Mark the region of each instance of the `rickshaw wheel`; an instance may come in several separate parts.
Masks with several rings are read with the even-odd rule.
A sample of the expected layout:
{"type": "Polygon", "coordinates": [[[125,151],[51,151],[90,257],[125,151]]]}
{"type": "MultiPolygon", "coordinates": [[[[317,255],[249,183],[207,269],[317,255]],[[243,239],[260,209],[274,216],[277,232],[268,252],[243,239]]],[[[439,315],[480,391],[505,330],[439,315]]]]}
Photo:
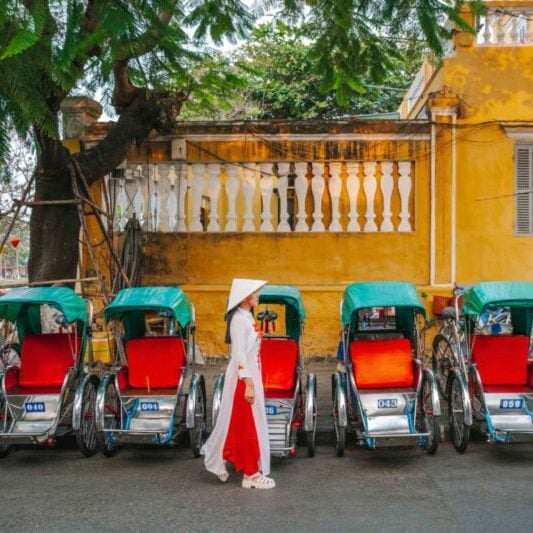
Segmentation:
{"type": "MultiPolygon", "coordinates": [[[[10,453],[12,446],[8,444],[0,444],[0,458],[4,458],[10,453]]],[[[0,395],[0,414],[4,417],[6,416],[5,401],[4,397],[0,395]]],[[[5,433],[9,425],[9,420],[5,420],[3,417],[0,427],[5,433]]]]}
{"type": "Polygon", "coordinates": [[[457,452],[464,453],[468,447],[470,436],[470,426],[467,426],[464,421],[464,400],[462,388],[456,375],[452,374],[449,385],[449,394],[448,409],[450,428],[450,435],[453,445],[457,452]]]}
{"type": "Polygon", "coordinates": [[[96,424],[95,413],[97,386],[95,382],[91,380],[87,382],[83,392],[82,400],[80,429],[75,432],[75,435],[78,448],[84,456],[89,457],[93,456],[98,450],[98,443],[96,433],[96,424]]]}
{"type": "Polygon", "coordinates": [[[454,366],[454,362],[455,356],[451,345],[447,338],[439,334],[434,339],[432,347],[432,369],[436,378],[438,390],[442,397],[448,400],[448,382],[450,371],[454,366]]]}
{"type": "Polygon", "coordinates": [[[431,434],[426,439],[424,446],[425,451],[431,455],[436,453],[440,440],[440,417],[435,415],[435,407],[433,403],[432,389],[434,382],[432,376],[430,379],[426,373],[423,378],[423,382],[421,390],[421,396],[418,401],[416,420],[416,428],[418,432],[431,434]]]}
{"type": "Polygon", "coordinates": [[[316,445],[316,437],[317,415],[316,390],[316,385],[314,389],[313,400],[313,429],[306,432],[306,441],[308,453],[308,457],[314,457],[315,453],[316,445]]]}
{"type": "Polygon", "coordinates": [[[196,389],[195,395],[194,422],[194,427],[189,429],[189,439],[191,448],[195,457],[199,457],[201,448],[204,442],[205,435],[206,419],[205,383],[204,385],[203,376],[196,389]]]}
{"type": "Polygon", "coordinates": [[[335,435],[335,448],[337,457],[341,457],[344,455],[345,447],[345,438],[346,428],[340,426],[338,419],[339,407],[338,393],[335,385],[334,387],[333,393],[334,397],[334,407],[333,412],[335,435]]]}
{"type": "MultiPolygon", "coordinates": [[[[104,407],[104,429],[116,429],[120,424],[120,410],[121,408],[119,398],[113,381],[109,381],[105,390],[104,407]]],[[[98,431],[97,434],[97,439],[99,447],[102,452],[106,457],[110,457],[114,456],[117,450],[116,444],[111,434],[98,431]]]]}

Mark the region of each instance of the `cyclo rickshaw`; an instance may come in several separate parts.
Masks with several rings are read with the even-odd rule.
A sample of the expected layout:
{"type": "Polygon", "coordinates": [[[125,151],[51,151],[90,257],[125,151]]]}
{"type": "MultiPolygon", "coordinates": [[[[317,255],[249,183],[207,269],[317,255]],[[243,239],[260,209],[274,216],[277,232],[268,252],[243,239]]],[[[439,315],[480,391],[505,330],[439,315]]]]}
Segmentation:
{"type": "Polygon", "coordinates": [[[36,288],[17,288],[10,290],[0,298],[0,319],[11,323],[11,336],[4,342],[3,353],[13,350],[19,354],[19,358],[13,358],[1,374],[0,411],[0,456],[6,456],[12,444],[28,444],[52,445],[57,438],[74,433],[80,452],[89,457],[97,451],[94,411],[98,377],[85,371],[84,356],[89,340],[92,306],[67,287],[40,287],[36,288]]]}
{"type": "Polygon", "coordinates": [[[194,307],[182,290],[176,287],[123,288],[111,303],[104,308],[104,317],[107,323],[112,322],[115,329],[116,349],[111,371],[101,379],[96,401],[96,421],[98,442],[104,455],[111,456],[116,452],[117,445],[125,443],[142,443],[164,445],[175,443],[181,434],[188,431],[190,445],[195,456],[199,456],[205,435],[206,412],[205,385],[203,376],[195,372],[195,330],[194,307]]]}
{"type": "Polygon", "coordinates": [[[373,450],[379,441],[385,439],[397,442],[414,440],[431,455],[436,452],[440,438],[440,407],[438,391],[432,371],[423,367],[423,343],[419,340],[425,325],[425,310],[413,285],[405,282],[368,282],[351,284],[345,290],[341,306],[342,333],[340,347],[346,372],[337,371],[332,377],[333,414],[337,457],[344,455],[346,431],[355,432],[356,443],[373,450]]]}
{"type": "Polygon", "coordinates": [[[529,359],[533,319],[533,283],[523,282],[483,282],[472,286],[465,294],[461,313],[458,308],[445,310],[445,315],[451,324],[447,333],[435,339],[433,347],[433,360],[441,382],[446,382],[446,395],[449,406],[450,437],[457,451],[464,452],[468,446],[471,426],[475,425],[485,434],[489,443],[510,443],[514,437],[525,435],[533,436],[533,367],[529,359]],[[451,333],[461,342],[453,341],[451,333]]]}
{"type": "MultiPolygon", "coordinates": [[[[259,311],[256,316],[261,325],[262,337],[259,355],[265,395],[265,408],[268,426],[271,456],[285,457],[296,453],[297,436],[299,432],[305,432],[308,455],[314,456],[317,418],[316,395],[316,376],[309,372],[303,389],[303,361],[302,338],[306,315],[299,290],[291,286],[273,285],[266,285],[259,291],[259,311]],[[282,319],[282,331],[275,331],[279,326],[278,318],[282,319]]],[[[218,415],[224,384],[224,374],[219,374],[215,382],[212,417],[214,426],[218,415]]]]}

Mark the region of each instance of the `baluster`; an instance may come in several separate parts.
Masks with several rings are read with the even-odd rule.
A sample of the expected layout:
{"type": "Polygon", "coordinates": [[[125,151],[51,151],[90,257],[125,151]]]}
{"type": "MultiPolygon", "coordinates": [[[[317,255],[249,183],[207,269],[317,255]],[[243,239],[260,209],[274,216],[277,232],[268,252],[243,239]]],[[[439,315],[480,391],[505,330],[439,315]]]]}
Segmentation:
{"type": "Polygon", "coordinates": [[[177,178],[177,194],[178,198],[177,213],[177,232],[183,232],[187,231],[185,201],[186,194],[188,189],[188,182],[187,177],[188,169],[188,165],[180,162],[175,164],[178,165],[177,178]]]}
{"type": "Polygon", "coordinates": [[[519,34],[518,30],[519,22],[520,22],[518,16],[512,16],[510,22],[510,27],[508,35],[510,40],[510,44],[515,45],[519,43],[519,34]]]}
{"type": "Polygon", "coordinates": [[[288,232],[292,230],[288,222],[289,214],[288,216],[287,200],[288,178],[290,167],[290,163],[277,163],[278,181],[278,191],[280,202],[280,221],[277,230],[279,232],[288,232]]]}
{"type": "Polygon", "coordinates": [[[493,19],[492,21],[492,16],[489,11],[487,14],[482,17],[482,19],[484,23],[483,40],[483,44],[487,45],[491,44],[492,40],[492,25],[493,19]]]}
{"type": "Polygon", "coordinates": [[[409,199],[412,186],[412,181],[410,176],[411,170],[411,162],[407,161],[398,163],[399,175],[398,185],[400,194],[401,205],[400,218],[400,223],[397,231],[404,232],[412,231],[412,226],[409,221],[409,199]]]}
{"type": "Polygon", "coordinates": [[[301,232],[305,232],[309,230],[306,220],[306,199],[308,187],[307,173],[308,169],[308,163],[295,163],[294,167],[295,171],[295,191],[297,199],[298,208],[297,217],[297,222],[295,226],[295,231],[301,232]]]}
{"type": "Polygon", "coordinates": [[[119,231],[123,231],[125,226],[126,220],[126,213],[128,202],[126,191],[126,181],[128,174],[129,169],[127,169],[125,173],[126,179],[121,179],[117,181],[118,185],[117,206],[116,227],[119,231]]]}
{"type": "Polygon", "coordinates": [[[191,186],[192,196],[192,218],[191,231],[203,231],[203,228],[201,220],[201,205],[204,186],[204,180],[206,168],[205,164],[198,163],[192,165],[192,182],[191,186]]]}
{"type": "Polygon", "coordinates": [[[177,202],[176,191],[177,175],[175,167],[172,163],[171,165],[167,165],[167,180],[170,186],[169,193],[168,201],[169,225],[171,231],[175,230],[177,225],[177,202]]]}
{"type": "Polygon", "coordinates": [[[496,43],[500,45],[504,43],[505,39],[505,26],[503,21],[503,17],[501,14],[497,14],[496,17],[495,25],[494,26],[496,34],[496,43]]]}
{"type": "Polygon", "coordinates": [[[234,165],[230,165],[226,167],[227,174],[226,189],[228,200],[228,204],[227,223],[225,229],[226,232],[233,232],[237,231],[236,201],[240,186],[239,180],[237,175],[238,167],[234,165]]]}
{"type": "Polygon", "coordinates": [[[143,212],[143,224],[142,226],[145,231],[152,231],[152,186],[150,176],[150,170],[148,167],[148,175],[144,176],[142,172],[142,166],[137,166],[137,171],[142,180],[143,212]]]}
{"type": "MultiPolygon", "coordinates": [[[[158,191],[159,178],[157,166],[150,164],[148,166],[148,177],[150,192],[150,196],[151,200],[150,205],[150,226],[152,231],[157,231],[159,226],[160,201],[158,191]]],[[[138,170],[142,167],[139,165],[138,170]]]]}
{"type": "Polygon", "coordinates": [[[263,232],[271,232],[274,230],[272,222],[271,200],[274,184],[274,177],[272,171],[272,164],[263,164],[259,167],[261,168],[261,176],[260,183],[262,202],[262,209],[260,230],[263,232]]]}
{"type": "Polygon", "coordinates": [[[256,172],[254,163],[247,163],[243,171],[243,193],[245,201],[245,206],[244,219],[242,231],[247,232],[251,232],[255,231],[253,207],[253,202],[255,190],[255,174],[256,172]]]}
{"type": "Polygon", "coordinates": [[[342,187],[342,181],[340,176],[341,170],[341,163],[330,163],[329,168],[330,176],[328,185],[331,198],[332,212],[332,219],[329,228],[329,232],[338,232],[342,231],[342,227],[340,223],[340,210],[339,206],[342,187]]]}
{"type": "Polygon", "coordinates": [[[326,184],[320,168],[317,164],[312,163],[311,166],[313,176],[311,180],[311,185],[314,203],[313,222],[311,229],[314,232],[322,232],[326,230],[323,222],[322,203],[322,199],[326,184]]]}
{"type": "Polygon", "coordinates": [[[170,183],[162,173],[159,165],[155,165],[154,174],[158,176],[158,184],[157,188],[159,200],[160,213],[159,214],[159,231],[163,232],[167,232],[170,230],[169,225],[169,217],[168,204],[170,193],[170,183]]]}
{"type": "Polygon", "coordinates": [[[208,169],[209,179],[210,210],[209,221],[207,228],[207,232],[216,232],[220,231],[218,207],[219,197],[221,185],[220,174],[220,164],[216,163],[207,165],[208,169]]]}
{"type": "Polygon", "coordinates": [[[349,199],[350,210],[349,211],[349,221],[347,231],[354,232],[360,231],[360,227],[358,221],[357,203],[358,199],[360,185],[358,173],[359,171],[359,163],[346,163],[347,176],[347,180],[346,182],[349,199]]]}
{"type": "Polygon", "coordinates": [[[392,222],[391,201],[394,184],[394,182],[392,174],[393,166],[392,162],[381,162],[381,169],[382,173],[381,182],[381,189],[383,197],[383,221],[381,225],[380,231],[385,232],[395,231],[392,222]]]}
{"type": "Polygon", "coordinates": [[[364,174],[364,179],[363,184],[366,200],[366,222],[364,228],[365,231],[374,232],[379,231],[375,222],[375,195],[377,187],[377,183],[375,174],[376,166],[376,162],[363,162],[364,174]]]}
{"type": "Polygon", "coordinates": [[[533,12],[524,12],[523,15],[525,27],[524,30],[524,43],[530,45],[533,43],[533,12]]]}

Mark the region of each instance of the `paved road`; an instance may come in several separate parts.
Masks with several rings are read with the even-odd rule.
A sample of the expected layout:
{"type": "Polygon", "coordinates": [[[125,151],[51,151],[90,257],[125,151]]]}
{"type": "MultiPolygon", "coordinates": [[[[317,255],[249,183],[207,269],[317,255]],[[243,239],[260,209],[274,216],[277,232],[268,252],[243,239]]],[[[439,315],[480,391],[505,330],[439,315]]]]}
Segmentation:
{"type": "Polygon", "coordinates": [[[372,452],[353,448],[348,449],[345,458],[335,458],[332,447],[320,446],[313,460],[300,453],[296,457],[274,461],[273,474],[279,486],[274,490],[262,492],[242,489],[236,475],[224,486],[203,470],[201,460],[193,459],[188,449],[128,448],[111,459],[100,456],[85,460],[74,448],[52,449],[19,449],[0,463],[1,487],[0,531],[135,531],[168,530],[189,532],[198,531],[412,531],[416,530],[469,531],[530,530],[533,519],[533,445],[519,445],[497,448],[475,442],[465,455],[460,456],[446,443],[433,458],[416,449],[384,449],[372,452]]]}

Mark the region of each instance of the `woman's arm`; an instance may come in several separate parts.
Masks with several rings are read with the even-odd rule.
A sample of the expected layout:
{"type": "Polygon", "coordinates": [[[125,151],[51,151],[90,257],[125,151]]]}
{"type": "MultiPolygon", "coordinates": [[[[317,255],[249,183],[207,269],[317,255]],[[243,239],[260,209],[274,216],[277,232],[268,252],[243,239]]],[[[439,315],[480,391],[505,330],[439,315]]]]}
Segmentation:
{"type": "Polygon", "coordinates": [[[241,319],[238,315],[235,315],[232,320],[230,326],[231,352],[231,357],[235,359],[238,365],[238,374],[240,379],[251,378],[246,358],[245,343],[247,323],[241,319]]]}

